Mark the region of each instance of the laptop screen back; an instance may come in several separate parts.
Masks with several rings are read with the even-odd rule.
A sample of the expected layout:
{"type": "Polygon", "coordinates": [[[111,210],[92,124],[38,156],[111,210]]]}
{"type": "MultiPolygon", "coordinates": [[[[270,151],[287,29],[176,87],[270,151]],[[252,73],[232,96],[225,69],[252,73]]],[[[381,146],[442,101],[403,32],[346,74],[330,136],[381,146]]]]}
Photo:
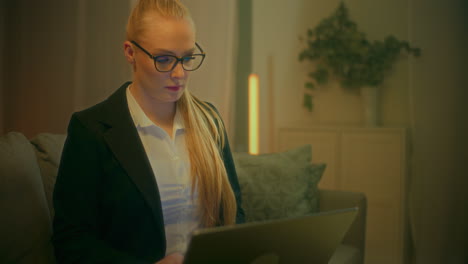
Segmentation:
{"type": "Polygon", "coordinates": [[[342,240],[357,214],[357,208],[347,209],[327,212],[301,217],[223,227],[204,229],[196,231],[193,236],[186,254],[184,264],[211,263],[244,264],[279,263],[327,263],[342,240]]]}

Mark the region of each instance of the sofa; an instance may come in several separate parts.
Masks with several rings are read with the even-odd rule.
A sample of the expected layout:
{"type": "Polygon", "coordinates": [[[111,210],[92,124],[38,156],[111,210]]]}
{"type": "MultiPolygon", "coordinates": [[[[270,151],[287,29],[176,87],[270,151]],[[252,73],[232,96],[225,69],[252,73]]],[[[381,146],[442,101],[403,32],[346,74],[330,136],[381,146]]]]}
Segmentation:
{"type": "MultiPolygon", "coordinates": [[[[66,136],[46,133],[40,134],[29,140],[22,134],[18,132],[11,132],[0,137],[0,209],[2,213],[0,220],[0,263],[33,263],[38,264],[55,262],[51,240],[53,215],[52,194],[62,149],[66,136]]],[[[309,193],[308,188],[313,188],[317,197],[309,197],[308,205],[304,205],[301,196],[295,197],[296,190],[287,196],[298,200],[297,210],[291,210],[291,206],[285,205],[282,210],[277,210],[274,203],[268,203],[260,209],[262,196],[254,197],[256,193],[251,187],[256,185],[252,181],[258,168],[269,166],[268,162],[276,164],[275,158],[288,158],[288,153],[269,154],[253,157],[243,153],[234,153],[234,157],[241,187],[246,189],[243,201],[247,219],[251,221],[259,220],[254,218],[271,219],[285,216],[275,212],[280,211],[288,216],[293,216],[311,208],[320,212],[353,207],[359,207],[358,215],[344,238],[342,244],[338,247],[329,263],[363,263],[365,239],[366,198],[364,194],[355,192],[317,189],[319,179],[314,182],[312,187],[305,187],[305,193],[309,193]]],[[[311,167],[314,172],[323,171],[324,166],[315,164],[311,167]]],[[[292,152],[291,157],[295,159],[299,152],[304,153],[304,149],[292,152]]],[[[269,185],[264,181],[261,186],[269,185]]],[[[305,159],[310,162],[310,156],[305,159]]],[[[307,166],[307,172],[311,169],[307,166]]],[[[306,148],[306,152],[311,152],[306,148]]],[[[280,199],[285,201],[289,199],[280,199]]]]}

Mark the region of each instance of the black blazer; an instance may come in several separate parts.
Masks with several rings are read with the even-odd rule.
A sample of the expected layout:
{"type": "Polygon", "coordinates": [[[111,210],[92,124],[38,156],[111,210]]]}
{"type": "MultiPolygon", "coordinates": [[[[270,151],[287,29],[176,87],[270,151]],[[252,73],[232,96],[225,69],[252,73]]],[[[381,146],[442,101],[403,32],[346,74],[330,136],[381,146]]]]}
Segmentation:
{"type": "MultiPolygon", "coordinates": [[[[166,243],[161,204],[156,180],[127,106],[126,94],[127,82],[105,101],[86,110],[73,114],[68,129],[68,135],[65,143],[54,191],[54,205],[55,209],[53,242],[58,263],[153,263],[165,257],[166,243]]],[[[240,202],[240,189],[228,141],[221,153],[229,178],[237,200],[238,208],[236,222],[244,222],[244,215],[240,202]]]]}

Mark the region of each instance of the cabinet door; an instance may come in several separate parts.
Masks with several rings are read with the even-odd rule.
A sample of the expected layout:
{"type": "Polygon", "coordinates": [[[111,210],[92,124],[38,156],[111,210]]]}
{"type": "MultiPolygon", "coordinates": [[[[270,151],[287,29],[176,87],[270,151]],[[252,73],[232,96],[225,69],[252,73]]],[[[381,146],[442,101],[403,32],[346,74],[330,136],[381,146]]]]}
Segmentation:
{"type": "Polygon", "coordinates": [[[403,251],[404,247],[405,199],[405,157],[404,130],[375,130],[344,131],[341,138],[341,176],[340,189],[364,192],[368,200],[366,244],[366,263],[405,263],[403,251]]]}
{"type": "Polygon", "coordinates": [[[389,263],[394,264],[407,263],[406,253],[408,244],[407,239],[406,192],[406,130],[402,128],[280,128],[278,135],[278,151],[283,151],[306,144],[312,144],[312,162],[326,162],[327,168],[319,185],[320,188],[345,190],[361,192],[365,193],[368,201],[366,232],[366,263],[389,263]]]}

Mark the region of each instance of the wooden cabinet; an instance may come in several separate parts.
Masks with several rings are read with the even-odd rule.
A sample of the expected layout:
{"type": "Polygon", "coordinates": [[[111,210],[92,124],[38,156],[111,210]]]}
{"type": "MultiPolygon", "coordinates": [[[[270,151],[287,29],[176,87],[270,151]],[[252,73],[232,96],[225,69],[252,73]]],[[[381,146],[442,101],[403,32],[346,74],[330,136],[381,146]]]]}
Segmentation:
{"type": "Polygon", "coordinates": [[[402,128],[313,128],[285,127],[278,130],[277,151],[282,151],[305,144],[312,144],[312,163],[323,162],[327,164],[327,168],[320,183],[321,188],[364,192],[368,200],[368,209],[366,231],[366,248],[365,263],[393,264],[407,263],[408,230],[407,217],[406,181],[407,159],[406,129],[402,128]]]}

